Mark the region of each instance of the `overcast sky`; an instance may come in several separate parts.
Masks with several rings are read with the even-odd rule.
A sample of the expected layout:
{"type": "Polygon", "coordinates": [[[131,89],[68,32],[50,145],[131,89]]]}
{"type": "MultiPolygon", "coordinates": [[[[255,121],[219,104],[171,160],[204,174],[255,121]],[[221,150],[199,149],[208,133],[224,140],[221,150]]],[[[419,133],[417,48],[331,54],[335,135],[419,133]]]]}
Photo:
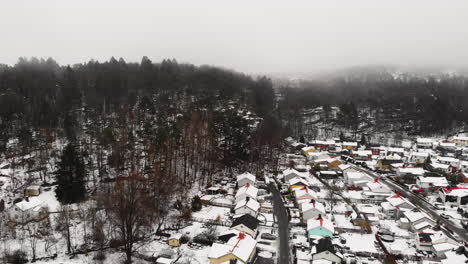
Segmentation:
{"type": "Polygon", "coordinates": [[[0,8],[0,63],[14,64],[20,56],[52,57],[62,64],[70,64],[87,61],[91,58],[102,61],[114,56],[123,58],[127,61],[140,61],[142,56],[146,55],[156,62],[164,58],[174,58],[181,62],[216,65],[251,73],[270,72],[303,72],[365,64],[385,64],[456,67],[468,65],[468,0],[436,1],[429,0],[351,1],[252,1],[223,1],[219,0],[209,1],[196,0],[186,1],[105,1],[101,0],[59,1],[19,1],[2,1],[0,8]]]}

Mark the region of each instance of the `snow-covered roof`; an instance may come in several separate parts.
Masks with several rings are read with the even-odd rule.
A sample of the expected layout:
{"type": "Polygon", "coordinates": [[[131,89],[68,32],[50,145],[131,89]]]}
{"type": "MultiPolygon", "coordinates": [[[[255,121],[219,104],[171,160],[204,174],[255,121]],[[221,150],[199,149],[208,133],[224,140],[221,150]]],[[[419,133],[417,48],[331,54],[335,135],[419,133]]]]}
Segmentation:
{"type": "Polygon", "coordinates": [[[373,192],[386,192],[390,193],[391,191],[388,187],[384,185],[380,182],[376,181],[372,182],[369,182],[366,184],[369,189],[373,192]]]}
{"type": "Polygon", "coordinates": [[[238,190],[235,196],[236,198],[244,194],[253,198],[256,199],[258,192],[258,188],[255,187],[249,184],[247,184],[238,189],[238,190]]]}
{"type": "Polygon", "coordinates": [[[357,146],[358,145],[357,142],[343,142],[342,145],[345,146],[357,146]]]}
{"type": "Polygon", "coordinates": [[[462,197],[468,196],[468,188],[458,188],[454,187],[456,188],[442,188],[443,192],[447,195],[453,196],[462,197]]]}
{"type": "Polygon", "coordinates": [[[307,219],[307,230],[311,230],[321,226],[326,229],[333,233],[335,232],[333,223],[329,220],[324,218],[319,219],[317,218],[307,219]]]}
{"type": "Polygon", "coordinates": [[[319,211],[325,214],[325,208],[323,204],[319,202],[315,201],[314,202],[310,202],[301,204],[302,210],[303,213],[310,210],[314,210],[314,209],[319,211]]]}
{"type": "Polygon", "coordinates": [[[410,154],[412,155],[410,156],[421,157],[427,158],[429,155],[429,153],[427,152],[414,152],[410,154]]]}
{"type": "Polygon", "coordinates": [[[246,178],[254,182],[256,181],[256,177],[252,174],[248,172],[246,172],[237,176],[237,181],[239,181],[245,178],[246,178]]]}
{"type": "Polygon", "coordinates": [[[387,150],[389,152],[404,153],[404,148],[389,147],[387,150]]]}
{"type": "Polygon", "coordinates": [[[25,211],[32,209],[36,207],[42,207],[43,203],[43,201],[36,197],[31,197],[15,204],[20,210],[25,211]]]}
{"type": "Polygon", "coordinates": [[[361,156],[365,156],[367,157],[368,155],[372,155],[372,151],[370,150],[357,150],[352,152],[353,154],[354,155],[361,156]]]}
{"type": "Polygon", "coordinates": [[[298,176],[301,176],[301,173],[296,170],[292,168],[289,168],[287,169],[282,172],[283,176],[288,176],[286,175],[294,174],[298,176]]]}
{"type": "Polygon", "coordinates": [[[403,197],[397,194],[398,195],[394,195],[387,198],[386,199],[392,206],[397,207],[402,206],[400,205],[406,204],[412,207],[416,207],[413,204],[403,197]]]}
{"type": "Polygon", "coordinates": [[[417,138],[417,143],[432,143],[433,141],[433,139],[429,138],[417,138]]]}
{"type": "Polygon", "coordinates": [[[243,199],[236,204],[235,209],[236,210],[244,206],[245,206],[251,209],[256,212],[257,212],[260,206],[260,205],[256,200],[252,199],[243,199]]]}
{"type": "Polygon", "coordinates": [[[295,177],[289,180],[289,184],[290,186],[300,184],[305,184],[303,185],[309,186],[309,184],[307,180],[303,178],[299,177],[295,177]]]}
{"type": "Polygon", "coordinates": [[[317,198],[317,196],[316,192],[312,190],[307,187],[300,187],[302,188],[298,188],[294,189],[294,191],[296,199],[298,199],[302,197],[306,197],[317,198]]]}
{"type": "Polygon", "coordinates": [[[182,234],[178,233],[174,234],[172,234],[169,238],[169,240],[172,239],[180,240],[182,236],[182,234]]]}
{"type": "Polygon", "coordinates": [[[455,136],[454,135],[453,140],[468,141],[468,136],[455,136]]]}
{"type": "Polygon", "coordinates": [[[419,176],[418,179],[421,183],[428,183],[432,184],[436,187],[443,187],[448,185],[448,181],[447,180],[445,177],[427,177],[419,176]]]}
{"type": "Polygon", "coordinates": [[[421,212],[417,212],[407,211],[409,212],[404,212],[405,217],[412,223],[425,218],[428,219],[433,220],[426,214],[421,212]]]}
{"type": "Polygon", "coordinates": [[[419,175],[424,175],[424,169],[420,167],[400,167],[396,170],[400,173],[410,174],[419,175]]]}
{"type": "Polygon", "coordinates": [[[437,160],[439,161],[452,163],[456,163],[460,162],[460,160],[452,157],[438,157],[437,160]]]}
{"type": "Polygon", "coordinates": [[[445,170],[449,169],[450,165],[446,164],[439,163],[433,162],[432,161],[431,166],[435,169],[441,169],[445,170]]]}

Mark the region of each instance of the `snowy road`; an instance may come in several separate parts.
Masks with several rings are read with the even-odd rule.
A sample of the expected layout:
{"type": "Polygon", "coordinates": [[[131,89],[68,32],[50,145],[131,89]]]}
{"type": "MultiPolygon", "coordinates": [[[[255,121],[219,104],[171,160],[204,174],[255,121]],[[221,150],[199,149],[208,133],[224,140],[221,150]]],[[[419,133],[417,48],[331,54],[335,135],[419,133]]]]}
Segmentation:
{"type": "MultiPolygon", "coordinates": [[[[358,169],[364,172],[374,178],[379,178],[379,180],[385,184],[393,190],[396,191],[413,203],[417,205],[421,208],[432,217],[436,220],[440,221],[443,225],[461,238],[466,242],[468,241],[468,233],[465,229],[461,228],[457,225],[453,224],[450,220],[445,219],[439,216],[437,212],[437,208],[423,199],[419,197],[410,191],[393,182],[382,177],[375,173],[361,167],[355,166],[358,169]]],[[[450,233],[446,235],[452,236],[450,233]]]]}
{"type": "Polygon", "coordinates": [[[279,246],[278,264],[289,264],[289,224],[288,215],[285,207],[281,198],[281,195],[276,187],[274,182],[271,182],[269,185],[271,193],[272,193],[273,201],[274,214],[275,214],[278,222],[279,236],[280,241],[279,246]]]}

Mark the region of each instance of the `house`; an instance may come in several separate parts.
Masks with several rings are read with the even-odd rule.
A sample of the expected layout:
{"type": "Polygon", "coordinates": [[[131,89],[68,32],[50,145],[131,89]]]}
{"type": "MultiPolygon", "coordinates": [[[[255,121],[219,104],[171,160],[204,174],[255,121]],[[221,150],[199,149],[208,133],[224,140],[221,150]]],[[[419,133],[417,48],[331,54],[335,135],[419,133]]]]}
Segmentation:
{"type": "Polygon", "coordinates": [[[403,163],[400,156],[396,155],[391,155],[393,156],[388,156],[383,159],[381,159],[377,162],[377,166],[381,169],[385,170],[389,170],[392,169],[392,166],[390,165],[394,164],[403,163]]]}
{"type": "Polygon", "coordinates": [[[433,140],[429,138],[417,138],[416,143],[417,147],[420,148],[432,148],[433,142],[433,140]]]}
{"type": "Polygon", "coordinates": [[[456,148],[456,144],[453,142],[444,141],[439,143],[439,148],[446,151],[454,151],[456,148]]]}
{"type": "Polygon", "coordinates": [[[299,142],[294,142],[296,143],[292,143],[291,146],[291,150],[294,151],[299,151],[303,148],[307,146],[303,143],[299,142]]]}
{"type": "Polygon", "coordinates": [[[236,203],[242,200],[244,200],[248,197],[255,200],[257,199],[258,190],[259,189],[248,183],[247,184],[238,189],[237,194],[236,192],[235,199],[236,203]]]}
{"type": "Polygon", "coordinates": [[[178,233],[177,234],[173,234],[169,237],[168,241],[168,245],[174,247],[178,247],[182,244],[181,243],[182,234],[178,233]]]}
{"type": "Polygon", "coordinates": [[[294,169],[288,168],[290,169],[287,169],[282,172],[283,176],[283,179],[285,183],[292,179],[292,178],[299,177],[299,178],[302,177],[302,174],[296,170],[294,169]]]}
{"type": "Polygon", "coordinates": [[[173,262],[173,260],[169,258],[161,257],[157,258],[157,259],[155,263],[158,264],[172,264],[173,262]]]}
{"type": "Polygon", "coordinates": [[[246,184],[255,185],[256,179],[256,177],[252,174],[247,172],[242,174],[241,174],[237,176],[237,186],[245,186],[246,184]]]}
{"type": "Polygon", "coordinates": [[[331,237],[325,237],[321,239],[320,239],[311,252],[312,256],[312,264],[321,260],[323,261],[327,261],[330,263],[342,263],[343,259],[343,255],[339,252],[337,248],[332,242],[330,238],[331,237]]]}
{"type": "Polygon", "coordinates": [[[425,232],[417,233],[416,238],[416,249],[423,251],[427,251],[435,253],[439,257],[444,257],[446,252],[450,251],[459,247],[460,245],[454,240],[448,237],[440,231],[437,232],[428,230],[430,231],[425,232]]]}
{"type": "Polygon", "coordinates": [[[386,202],[381,203],[382,211],[384,214],[386,218],[394,219],[398,219],[402,216],[404,212],[413,210],[415,207],[416,209],[415,205],[410,202],[399,194],[394,195],[386,198],[386,202]]]}
{"type": "Polygon", "coordinates": [[[48,216],[47,208],[43,201],[36,197],[24,197],[26,198],[22,201],[12,205],[9,210],[9,218],[12,222],[21,224],[25,224],[31,221],[40,221],[48,216]]]}
{"type": "Polygon", "coordinates": [[[372,178],[366,174],[362,172],[358,172],[348,171],[349,172],[345,172],[344,177],[345,182],[350,186],[365,186],[367,183],[368,182],[372,181],[372,178]]]}
{"type": "Polygon", "coordinates": [[[468,188],[460,188],[454,187],[456,188],[450,188],[444,187],[439,190],[439,196],[444,203],[450,202],[451,203],[456,203],[460,208],[460,206],[468,204],[468,188]]]}
{"type": "Polygon", "coordinates": [[[260,204],[255,200],[248,197],[246,199],[239,201],[236,205],[234,209],[235,210],[235,214],[238,215],[249,214],[254,217],[257,217],[258,211],[260,207],[260,204]]]}
{"type": "Polygon", "coordinates": [[[408,223],[403,226],[400,227],[405,228],[412,230],[414,232],[421,232],[428,228],[431,228],[436,225],[436,222],[430,217],[427,214],[420,212],[407,211],[403,213],[404,217],[409,221],[406,222],[408,223]]]}
{"type": "Polygon", "coordinates": [[[309,239],[314,239],[318,236],[319,237],[332,237],[335,231],[333,224],[331,221],[319,216],[318,218],[314,218],[310,219],[307,220],[307,234],[308,232],[309,239]]]}
{"type": "Polygon", "coordinates": [[[350,171],[356,171],[356,169],[350,165],[348,164],[342,164],[338,166],[339,170],[343,173],[344,176],[345,172],[350,171]]]}
{"type": "Polygon", "coordinates": [[[373,154],[372,150],[353,150],[351,155],[357,160],[372,160],[372,156],[373,154]]]}
{"type": "Polygon", "coordinates": [[[327,150],[331,147],[335,145],[335,141],[333,140],[314,140],[308,143],[311,145],[312,145],[317,149],[322,151],[327,150]]]}
{"type": "Polygon", "coordinates": [[[323,179],[336,179],[338,177],[338,173],[337,175],[336,171],[320,171],[316,173],[323,179]]]}
{"type": "Polygon", "coordinates": [[[450,165],[446,164],[439,163],[435,162],[433,162],[429,165],[432,169],[437,170],[439,170],[443,172],[449,173],[451,172],[451,168],[450,165]]]}
{"type": "Polygon", "coordinates": [[[356,150],[358,146],[358,143],[356,142],[344,142],[343,141],[342,146],[343,151],[344,149],[349,150],[356,150]]]}
{"type": "Polygon", "coordinates": [[[241,216],[236,218],[235,218],[231,226],[231,229],[237,230],[241,232],[245,233],[253,237],[254,238],[256,237],[257,229],[260,222],[257,218],[254,217],[249,214],[245,214],[241,216]]]}
{"type": "Polygon", "coordinates": [[[301,149],[303,154],[303,155],[307,157],[309,152],[310,153],[319,152],[312,146],[307,146],[309,147],[305,147],[301,149]]]}
{"type": "Polygon", "coordinates": [[[307,187],[303,187],[301,188],[297,188],[293,191],[297,205],[307,200],[316,200],[317,198],[317,194],[312,190],[307,187]]]}
{"type": "Polygon", "coordinates": [[[418,164],[423,164],[429,156],[430,154],[427,152],[412,152],[409,157],[408,161],[409,163],[418,164]]]}
{"type": "Polygon", "coordinates": [[[408,176],[413,177],[423,176],[425,172],[423,168],[421,167],[398,167],[396,170],[396,175],[399,177],[404,177],[408,176]]]}
{"type": "Polygon", "coordinates": [[[368,182],[367,181],[366,186],[368,190],[364,190],[362,193],[363,198],[367,199],[376,200],[384,200],[393,192],[387,186],[381,183],[378,179],[374,179],[374,181],[372,182],[368,182]]]}
{"type": "Polygon", "coordinates": [[[452,167],[457,168],[460,166],[460,160],[456,158],[450,157],[437,157],[437,161],[440,163],[444,164],[449,165],[452,167]]]}
{"type": "Polygon", "coordinates": [[[447,187],[449,184],[446,178],[444,177],[429,177],[419,176],[416,181],[416,186],[421,189],[428,190],[431,188],[438,187],[447,187]]]}
{"type": "Polygon", "coordinates": [[[303,178],[297,177],[296,177],[289,180],[289,186],[291,190],[293,189],[305,187],[309,187],[309,184],[307,180],[303,178]]]}
{"type": "Polygon", "coordinates": [[[460,161],[459,170],[460,172],[464,173],[468,173],[468,161],[462,160],[464,161],[460,161]]]}
{"type": "Polygon", "coordinates": [[[213,244],[208,255],[211,264],[232,263],[250,263],[254,259],[256,252],[256,246],[257,242],[252,237],[241,232],[238,236],[230,238],[226,244],[214,243],[213,244]]]}
{"type": "Polygon", "coordinates": [[[40,195],[41,191],[41,190],[40,186],[36,185],[32,185],[25,188],[24,195],[29,197],[30,196],[36,196],[40,195]]]}
{"type": "Polygon", "coordinates": [[[452,138],[453,144],[454,142],[457,147],[467,147],[468,145],[468,137],[466,136],[456,136],[452,138]]]}
{"type": "Polygon", "coordinates": [[[319,216],[325,216],[326,214],[325,206],[321,203],[314,200],[309,201],[311,202],[306,202],[301,204],[302,218],[303,222],[306,224],[309,219],[316,218],[319,216]]]}

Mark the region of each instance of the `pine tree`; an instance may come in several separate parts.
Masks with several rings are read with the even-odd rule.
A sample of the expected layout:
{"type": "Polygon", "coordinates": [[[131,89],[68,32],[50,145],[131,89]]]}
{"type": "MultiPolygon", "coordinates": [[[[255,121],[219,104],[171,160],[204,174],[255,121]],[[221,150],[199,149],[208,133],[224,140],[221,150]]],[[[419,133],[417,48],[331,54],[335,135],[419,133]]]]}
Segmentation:
{"type": "Polygon", "coordinates": [[[84,182],[85,174],[85,170],[84,163],[80,156],[77,152],[72,144],[68,144],[63,151],[60,163],[56,172],[58,186],[56,190],[56,194],[57,198],[62,204],[66,204],[73,203],[80,201],[84,198],[86,192],[85,181],[84,182]]]}

